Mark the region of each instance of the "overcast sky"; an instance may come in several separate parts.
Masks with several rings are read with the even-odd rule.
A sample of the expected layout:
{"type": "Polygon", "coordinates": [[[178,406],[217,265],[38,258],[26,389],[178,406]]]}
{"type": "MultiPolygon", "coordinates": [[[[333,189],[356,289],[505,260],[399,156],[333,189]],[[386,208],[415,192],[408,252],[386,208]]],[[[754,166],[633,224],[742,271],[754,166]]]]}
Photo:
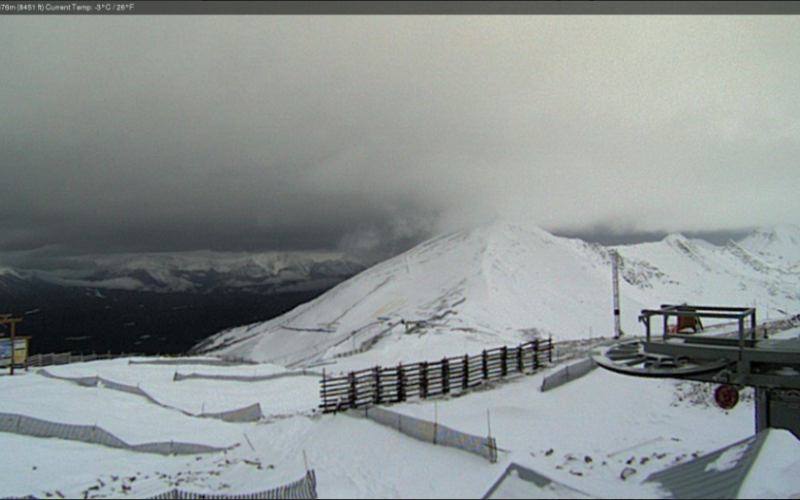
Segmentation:
{"type": "Polygon", "coordinates": [[[800,222],[800,17],[478,16],[426,17],[338,16],[166,17],[3,17],[0,26],[0,253],[25,251],[89,253],[211,249],[238,251],[331,249],[392,251],[431,234],[502,217],[523,218],[557,232],[619,238],[662,232],[736,232],[759,226],[800,222]]]}

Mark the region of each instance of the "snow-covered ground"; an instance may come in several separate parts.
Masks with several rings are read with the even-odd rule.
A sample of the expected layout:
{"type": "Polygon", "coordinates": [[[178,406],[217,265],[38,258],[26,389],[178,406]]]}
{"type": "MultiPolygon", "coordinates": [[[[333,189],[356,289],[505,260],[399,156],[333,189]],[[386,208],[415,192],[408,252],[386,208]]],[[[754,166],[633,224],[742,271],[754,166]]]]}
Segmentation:
{"type": "Polygon", "coordinates": [[[798,480],[798,471],[800,471],[800,442],[786,431],[778,431],[771,434],[760,454],[763,458],[756,463],[749,473],[739,493],[739,498],[797,498],[800,491],[800,480],[798,480]]]}
{"type": "Polygon", "coordinates": [[[137,386],[163,404],[194,414],[224,412],[260,403],[265,414],[278,416],[309,412],[315,408],[318,403],[319,376],[313,374],[282,378],[261,382],[234,382],[222,380],[211,381],[191,379],[174,382],[175,374],[215,375],[249,377],[259,377],[289,373],[285,369],[271,365],[251,365],[223,367],[186,365],[180,366],[144,364],[130,364],[126,358],[107,362],[96,362],[47,368],[48,372],[60,377],[74,378],[98,376],[107,380],[133,386],[137,386]]]}
{"type": "MultiPolygon", "coordinates": [[[[59,377],[100,377],[141,388],[174,411],[141,397],[101,387],[87,388],[32,373],[0,378],[0,411],[64,423],[97,425],[133,444],[174,440],[235,449],[219,455],[164,457],[63,441],[0,434],[0,448],[14,453],[0,470],[0,496],[148,496],[178,487],[203,493],[252,493],[288,484],[304,476],[306,464],[316,470],[321,498],[476,498],[484,495],[512,461],[580,491],[597,497],[650,498],[661,495],[653,486],[642,484],[649,474],[752,436],[755,426],[751,396],[729,413],[711,404],[712,388],[707,385],[629,378],[600,370],[548,393],[539,391],[544,373],[495,384],[491,388],[439,401],[413,402],[393,407],[398,412],[438,422],[465,433],[496,436],[501,452],[496,466],[472,454],[419,442],[365,419],[317,414],[319,373],[439,359],[551,335],[566,349],[578,349],[584,339],[612,336],[610,249],[551,235],[541,229],[501,222],[471,231],[440,237],[367,271],[279,319],[221,333],[202,347],[215,355],[249,358],[266,364],[234,366],[128,364],[124,359],[47,369],[59,377]],[[187,415],[231,410],[259,402],[266,417],[259,423],[235,424],[187,415]],[[175,381],[175,373],[256,377],[278,375],[300,368],[316,372],[253,382],[204,379],[175,381]]],[[[800,313],[800,229],[778,227],[722,248],[674,235],[658,243],[621,247],[623,327],[629,335],[642,333],[636,319],[640,310],[669,302],[756,306],[763,321],[800,313]]],[[[800,492],[800,477],[794,443],[775,442],[772,473],[748,477],[747,492],[754,497],[769,497],[771,492],[800,492]],[[783,481],[777,490],[768,482],[783,481]]],[[[787,331],[781,337],[799,336],[800,331],[787,331]]]]}
{"type": "Polygon", "coordinates": [[[652,487],[641,484],[649,474],[702,453],[714,451],[754,433],[753,406],[747,402],[727,413],[707,402],[709,394],[690,384],[629,378],[600,370],[547,394],[539,391],[543,375],[519,378],[485,390],[446,400],[418,402],[392,407],[396,411],[426,419],[475,435],[488,435],[488,422],[501,450],[499,464],[493,465],[471,454],[418,442],[370,421],[345,415],[323,416],[314,413],[318,399],[318,378],[290,377],[255,383],[205,380],[173,381],[174,372],[249,376],[279,373],[279,367],[233,367],[137,365],[118,360],[50,368],[54,374],[71,377],[97,375],[154,391],[166,403],[197,412],[203,403],[220,411],[259,401],[268,417],[260,423],[234,424],[192,417],[154,405],[143,398],[102,388],[86,388],[30,372],[18,377],[0,377],[0,412],[21,414],[64,423],[98,425],[133,444],[173,440],[220,446],[240,445],[225,454],[190,457],[166,457],[110,449],[93,445],[0,433],[0,449],[13,450],[13,458],[0,469],[0,496],[60,494],[71,496],[138,497],[160,493],[175,487],[198,492],[246,493],[265,490],[298,480],[305,474],[304,454],[317,474],[321,498],[475,498],[484,495],[511,462],[516,462],[593,496],[636,498],[653,497],[652,487]],[[626,467],[637,472],[624,481],[619,476],[626,467]]]}

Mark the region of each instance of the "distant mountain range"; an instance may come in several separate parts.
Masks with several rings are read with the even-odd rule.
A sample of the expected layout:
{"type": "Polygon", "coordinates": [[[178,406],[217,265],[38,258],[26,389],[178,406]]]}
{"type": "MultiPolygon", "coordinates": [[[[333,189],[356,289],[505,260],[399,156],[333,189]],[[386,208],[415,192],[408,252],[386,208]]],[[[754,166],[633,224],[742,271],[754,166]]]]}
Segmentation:
{"type": "Polygon", "coordinates": [[[0,268],[0,299],[19,298],[23,297],[33,292],[35,288],[35,283],[30,279],[26,279],[17,272],[8,268],[0,268]]]}
{"type": "MultiPolygon", "coordinates": [[[[225,331],[196,347],[195,352],[222,354],[287,365],[307,365],[355,355],[367,366],[456,355],[498,345],[514,343],[537,336],[552,336],[559,341],[613,335],[611,248],[560,237],[524,223],[498,222],[484,227],[436,238],[366,271],[332,289],[315,300],[271,321],[225,331]]],[[[759,230],[739,241],[720,246],[674,234],[659,242],[613,248],[621,254],[621,296],[624,331],[634,334],[643,333],[637,320],[641,309],[668,303],[757,306],[762,320],[800,313],[800,227],[786,226],[759,230]]]]}
{"type": "Polygon", "coordinates": [[[365,270],[363,265],[341,254],[325,253],[276,253],[242,254],[203,252],[187,253],[163,253],[65,258],[65,269],[52,271],[9,269],[0,269],[0,298],[20,297],[41,290],[55,287],[171,293],[206,293],[234,289],[238,291],[258,293],[278,293],[301,292],[328,288],[365,270]]]}

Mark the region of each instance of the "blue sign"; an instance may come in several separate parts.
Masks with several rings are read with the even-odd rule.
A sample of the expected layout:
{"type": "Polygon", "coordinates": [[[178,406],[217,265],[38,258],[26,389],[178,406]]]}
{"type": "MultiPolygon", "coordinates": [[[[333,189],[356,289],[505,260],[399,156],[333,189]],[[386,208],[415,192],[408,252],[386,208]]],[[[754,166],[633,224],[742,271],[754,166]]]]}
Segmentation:
{"type": "Polygon", "coordinates": [[[0,341],[0,360],[10,360],[12,356],[12,352],[11,343],[10,339],[4,339],[0,341]]]}

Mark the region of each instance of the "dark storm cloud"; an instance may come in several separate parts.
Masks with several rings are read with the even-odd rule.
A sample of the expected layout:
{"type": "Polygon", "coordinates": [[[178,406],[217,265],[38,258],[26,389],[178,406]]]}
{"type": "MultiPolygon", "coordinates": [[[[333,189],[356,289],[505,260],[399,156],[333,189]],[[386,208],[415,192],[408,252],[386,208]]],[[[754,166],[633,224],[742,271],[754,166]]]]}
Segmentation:
{"type": "Polygon", "coordinates": [[[525,217],[548,228],[572,233],[607,227],[611,235],[696,231],[736,231],[762,224],[798,223],[796,191],[800,183],[800,103],[796,91],[800,74],[800,22],[794,18],[552,17],[275,17],[246,18],[1,18],[0,28],[0,252],[50,248],[90,253],[208,249],[222,250],[343,249],[374,258],[398,251],[437,231],[471,225],[498,216],[525,217]]]}

